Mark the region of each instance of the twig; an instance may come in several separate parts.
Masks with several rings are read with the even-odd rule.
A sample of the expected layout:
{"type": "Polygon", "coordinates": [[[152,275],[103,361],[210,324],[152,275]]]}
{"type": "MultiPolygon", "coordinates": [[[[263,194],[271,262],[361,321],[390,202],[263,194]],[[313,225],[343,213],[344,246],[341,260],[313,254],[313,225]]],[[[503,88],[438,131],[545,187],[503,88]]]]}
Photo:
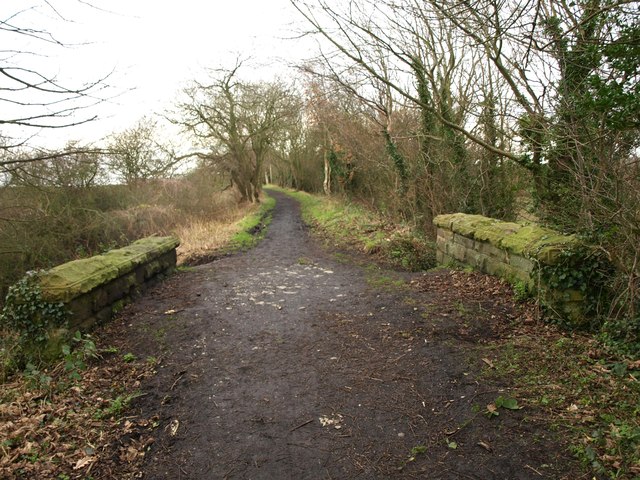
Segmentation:
{"type": "Polygon", "coordinates": [[[180,375],[176,380],[175,380],[170,389],[172,391],[175,387],[178,382],[183,378],[184,374],[185,373],[181,374],[180,375]]]}
{"type": "Polygon", "coordinates": [[[291,429],[290,428],[290,432],[292,432],[309,424],[313,422],[313,419],[311,419],[291,429]]]}
{"type": "Polygon", "coordinates": [[[531,470],[540,476],[543,476],[543,474],[534,468],[528,465],[525,465],[525,468],[527,468],[531,470]]]}

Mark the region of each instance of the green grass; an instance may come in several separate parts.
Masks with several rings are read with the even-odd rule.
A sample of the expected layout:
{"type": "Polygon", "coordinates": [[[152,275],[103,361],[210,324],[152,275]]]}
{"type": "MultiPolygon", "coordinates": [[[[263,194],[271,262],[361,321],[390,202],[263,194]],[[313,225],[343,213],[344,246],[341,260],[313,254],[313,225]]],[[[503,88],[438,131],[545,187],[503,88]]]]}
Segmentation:
{"type": "Polygon", "coordinates": [[[367,277],[367,283],[373,287],[379,288],[392,289],[402,288],[405,284],[404,280],[395,278],[385,275],[371,275],[367,277]]]}
{"type": "Polygon", "coordinates": [[[422,235],[406,225],[397,224],[359,205],[337,198],[311,195],[300,191],[293,191],[276,187],[269,187],[287,194],[296,199],[301,206],[303,220],[320,232],[328,241],[341,248],[352,248],[373,255],[394,266],[413,271],[426,270],[435,266],[435,246],[422,235]]]}
{"type": "Polygon", "coordinates": [[[228,246],[225,250],[237,251],[238,250],[246,250],[253,247],[262,239],[271,220],[271,213],[276,204],[275,199],[269,196],[265,193],[261,206],[257,211],[241,219],[237,224],[238,231],[231,239],[228,246]]]}
{"type": "Polygon", "coordinates": [[[142,395],[140,392],[134,392],[127,395],[119,395],[115,398],[109,401],[109,406],[94,413],[94,417],[97,419],[108,418],[120,418],[129,407],[131,402],[136,398],[142,395]]]}

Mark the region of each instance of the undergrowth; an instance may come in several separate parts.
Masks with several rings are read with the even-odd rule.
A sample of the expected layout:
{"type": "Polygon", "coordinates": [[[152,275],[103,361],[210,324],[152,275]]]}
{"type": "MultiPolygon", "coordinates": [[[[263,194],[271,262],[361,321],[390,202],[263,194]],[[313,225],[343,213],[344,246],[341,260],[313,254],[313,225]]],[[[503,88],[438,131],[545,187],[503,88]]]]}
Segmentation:
{"type": "MultiPolygon", "coordinates": [[[[141,379],[152,374],[158,360],[152,357],[142,360],[130,352],[119,355],[116,347],[97,348],[92,338],[78,332],[61,349],[64,357],[56,361],[44,363],[39,357],[25,358],[25,367],[16,371],[12,358],[24,342],[17,330],[24,331],[25,338],[46,341],[49,327],[59,326],[60,306],[43,303],[38,290],[32,288],[29,275],[13,289],[14,297],[29,300],[23,309],[16,307],[10,297],[1,334],[4,341],[0,346],[0,379],[3,383],[0,395],[0,417],[5,422],[0,431],[0,478],[92,478],[89,471],[101,478],[110,478],[114,459],[124,459],[128,469],[134,469],[153,439],[146,433],[141,437],[131,434],[157,427],[157,420],[138,419],[134,416],[124,417],[132,407],[131,403],[140,395],[139,388],[141,379]],[[30,310],[39,311],[44,308],[48,321],[26,322],[30,310]]],[[[252,246],[264,235],[276,200],[266,196],[261,206],[247,205],[234,210],[234,217],[250,212],[239,220],[229,217],[222,235],[216,238],[215,248],[242,249],[252,246]]],[[[207,246],[192,241],[193,250],[201,250],[207,246]]]]}
{"type": "Polygon", "coordinates": [[[425,270],[435,267],[435,246],[408,225],[398,225],[361,206],[341,199],[315,196],[304,192],[270,187],[286,193],[300,202],[303,218],[306,223],[321,231],[325,237],[335,245],[342,248],[352,248],[368,254],[374,255],[384,261],[401,268],[414,271],[425,270]]]}
{"type": "Polygon", "coordinates": [[[522,327],[507,341],[490,347],[494,370],[487,368],[486,375],[510,378],[515,385],[515,395],[531,406],[536,414],[563,430],[563,437],[568,441],[571,452],[600,478],[615,479],[640,479],[640,362],[604,349],[593,337],[563,333],[555,327],[538,325],[532,330],[522,327]]]}
{"type": "Polygon", "coordinates": [[[150,443],[148,431],[151,426],[149,421],[130,414],[132,400],[140,396],[139,387],[140,381],[153,373],[154,365],[144,361],[128,363],[112,353],[112,348],[97,348],[93,338],[76,333],[70,344],[64,347],[65,357],[57,363],[45,367],[28,364],[26,369],[0,390],[0,417],[3,423],[0,432],[0,478],[83,478],[112,478],[115,463],[122,478],[133,478],[133,471],[150,443]]]}

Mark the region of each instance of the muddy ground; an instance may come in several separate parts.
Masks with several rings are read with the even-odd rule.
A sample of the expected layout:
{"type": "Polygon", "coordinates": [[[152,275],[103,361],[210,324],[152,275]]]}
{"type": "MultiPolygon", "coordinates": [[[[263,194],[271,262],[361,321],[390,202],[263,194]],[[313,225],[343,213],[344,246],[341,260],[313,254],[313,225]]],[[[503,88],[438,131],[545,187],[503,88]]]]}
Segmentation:
{"type": "Polygon", "coordinates": [[[153,441],[144,457],[143,479],[373,479],[396,478],[459,479],[581,479],[564,446],[560,444],[532,406],[520,403],[517,410],[499,409],[497,417],[486,415],[487,407],[499,397],[509,398],[509,383],[497,383],[482,373],[492,367],[483,346],[500,338],[513,322],[527,320],[510,298],[508,287],[480,274],[471,278],[447,270],[413,274],[383,270],[357,257],[334,252],[311,237],[300,218],[297,202],[274,191],[277,205],[265,239],[253,250],[230,256],[176,274],[125,309],[118,321],[125,346],[138,358],[157,357],[157,374],[142,380],[141,395],[133,404],[133,412],[153,426],[153,441]]]}

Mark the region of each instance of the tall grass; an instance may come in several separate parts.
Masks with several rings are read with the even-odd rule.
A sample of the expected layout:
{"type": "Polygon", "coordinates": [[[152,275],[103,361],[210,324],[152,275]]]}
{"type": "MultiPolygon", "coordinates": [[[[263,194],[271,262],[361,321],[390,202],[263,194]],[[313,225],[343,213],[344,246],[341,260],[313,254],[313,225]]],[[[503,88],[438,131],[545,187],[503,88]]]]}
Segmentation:
{"type": "Polygon", "coordinates": [[[0,188],[0,307],[8,288],[29,270],[48,268],[67,261],[97,254],[129,243],[144,236],[175,234],[183,242],[178,251],[180,261],[188,261],[218,247],[230,238],[237,229],[233,224],[256,207],[249,205],[239,206],[236,194],[230,189],[222,192],[223,186],[213,177],[200,172],[178,179],[149,181],[133,188],[122,185],[107,185],[78,188],[16,186],[0,188]]]}

